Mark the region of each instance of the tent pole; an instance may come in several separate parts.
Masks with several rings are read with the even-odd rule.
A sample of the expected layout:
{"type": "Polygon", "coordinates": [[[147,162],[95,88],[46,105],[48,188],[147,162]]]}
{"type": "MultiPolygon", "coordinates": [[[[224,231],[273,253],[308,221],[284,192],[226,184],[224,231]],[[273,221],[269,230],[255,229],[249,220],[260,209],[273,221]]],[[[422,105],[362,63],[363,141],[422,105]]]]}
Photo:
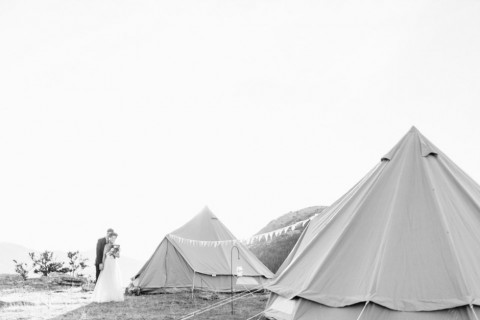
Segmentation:
{"type": "Polygon", "coordinates": [[[192,299],[194,299],[194,293],[195,283],[194,285],[195,277],[195,270],[192,271],[194,271],[192,283],[192,299]]]}
{"type": "Polygon", "coordinates": [[[239,248],[235,245],[233,245],[231,249],[230,263],[231,273],[231,295],[231,312],[232,316],[234,314],[233,295],[233,249],[236,249],[237,251],[237,259],[240,260],[240,255],[239,248]]]}
{"type": "Polygon", "coordinates": [[[469,304],[469,305],[476,320],[480,320],[479,319],[476,314],[476,313],[472,304],[469,304]]]}
{"type": "Polygon", "coordinates": [[[363,314],[363,313],[365,310],[370,301],[366,301],[366,302],[361,312],[357,318],[356,320],[360,320],[360,319],[363,314]]]}

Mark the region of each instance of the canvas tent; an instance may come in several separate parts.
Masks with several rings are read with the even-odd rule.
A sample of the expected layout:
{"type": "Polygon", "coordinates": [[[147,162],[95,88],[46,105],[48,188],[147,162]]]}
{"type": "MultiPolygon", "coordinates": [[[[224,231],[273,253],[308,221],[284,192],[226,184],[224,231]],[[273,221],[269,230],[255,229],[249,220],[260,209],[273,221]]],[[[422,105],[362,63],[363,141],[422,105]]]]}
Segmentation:
{"type": "Polygon", "coordinates": [[[161,242],[152,256],[135,276],[133,284],[140,288],[141,292],[156,292],[168,288],[199,288],[217,291],[229,291],[233,281],[234,290],[238,291],[253,288],[263,284],[268,279],[274,276],[241,242],[240,243],[226,227],[209,209],[205,208],[186,224],[166,236],[161,242]],[[243,273],[241,277],[237,277],[237,272],[243,273]]]}
{"type": "Polygon", "coordinates": [[[265,312],[267,317],[282,320],[439,320],[447,319],[479,320],[480,313],[480,186],[458,167],[443,153],[413,127],[389,153],[382,157],[380,163],[347,193],[326,210],[324,214],[312,220],[278,273],[267,287],[273,292],[265,312]]]}

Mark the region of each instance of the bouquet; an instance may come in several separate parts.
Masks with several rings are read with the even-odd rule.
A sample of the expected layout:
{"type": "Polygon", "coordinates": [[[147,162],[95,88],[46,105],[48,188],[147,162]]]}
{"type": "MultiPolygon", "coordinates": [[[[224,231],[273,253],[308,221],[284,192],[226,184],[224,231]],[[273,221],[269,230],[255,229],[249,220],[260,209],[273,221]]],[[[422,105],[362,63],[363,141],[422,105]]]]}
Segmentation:
{"type": "Polygon", "coordinates": [[[107,253],[114,258],[119,258],[120,249],[120,245],[113,245],[109,252],[107,253]]]}

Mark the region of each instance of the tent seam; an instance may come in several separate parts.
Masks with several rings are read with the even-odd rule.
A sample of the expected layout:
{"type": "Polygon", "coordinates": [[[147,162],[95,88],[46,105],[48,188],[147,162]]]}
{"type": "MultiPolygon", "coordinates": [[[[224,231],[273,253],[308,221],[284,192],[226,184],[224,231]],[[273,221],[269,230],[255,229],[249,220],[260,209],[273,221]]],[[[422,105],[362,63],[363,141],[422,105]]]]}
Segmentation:
{"type": "MultiPolygon", "coordinates": [[[[464,284],[464,288],[467,290],[467,294],[471,295],[471,290],[465,277],[463,268],[457,253],[457,250],[454,242],[450,235],[450,231],[448,227],[445,214],[439,204],[438,197],[435,191],[435,189],[432,181],[430,168],[424,164],[423,166],[428,173],[426,176],[431,189],[433,189],[432,196],[435,199],[434,204],[438,211],[440,215],[440,221],[444,231],[447,233],[447,241],[449,245],[450,249],[452,253],[455,258],[456,264],[464,284]]],[[[428,162],[428,157],[424,159],[428,162]]]]}
{"type": "MultiPolygon", "coordinates": [[[[375,259],[375,262],[372,281],[369,286],[368,291],[368,295],[371,300],[374,294],[373,290],[375,290],[375,294],[378,287],[378,282],[382,264],[381,262],[385,252],[386,246],[386,240],[388,232],[391,230],[393,214],[393,212],[391,209],[393,205],[392,204],[398,199],[398,194],[394,193],[394,198],[391,203],[390,208],[390,213],[388,217],[387,223],[383,233],[381,241],[380,248],[375,259]]],[[[401,178],[397,180],[397,186],[399,185],[399,181],[402,179],[402,175],[401,178]]],[[[404,161],[403,165],[406,163],[404,161]]]]}

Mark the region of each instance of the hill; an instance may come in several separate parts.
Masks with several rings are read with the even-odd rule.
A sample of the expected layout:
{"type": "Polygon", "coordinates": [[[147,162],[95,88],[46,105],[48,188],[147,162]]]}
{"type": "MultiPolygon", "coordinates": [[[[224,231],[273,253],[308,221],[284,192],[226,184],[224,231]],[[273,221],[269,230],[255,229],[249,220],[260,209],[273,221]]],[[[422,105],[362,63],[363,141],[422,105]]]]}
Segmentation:
{"type": "MultiPolygon", "coordinates": [[[[34,251],[20,245],[6,242],[0,242],[0,274],[10,274],[14,273],[14,268],[13,259],[17,260],[21,262],[25,262],[31,265],[31,261],[28,253],[34,251]]],[[[126,285],[130,282],[130,278],[142,267],[143,262],[123,255],[119,261],[122,272],[123,284],[126,285]]],[[[95,269],[94,265],[95,257],[95,250],[90,250],[88,251],[80,251],[81,256],[89,259],[87,260],[88,267],[84,271],[85,275],[95,276],[95,269]]],[[[67,262],[67,252],[61,251],[54,251],[54,255],[57,260],[67,262]]]]}
{"type": "MultiPolygon", "coordinates": [[[[305,227],[300,226],[293,231],[278,236],[268,241],[259,241],[249,245],[250,250],[273,272],[275,273],[281,265],[295,245],[305,227]]],[[[296,211],[292,211],[283,215],[278,218],[271,221],[256,234],[266,233],[275,230],[285,227],[300,221],[305,220],[316,214],[320,214],[327,207],[323,206],[313,206],[296,211]]]]}
{"type": "Polygon", "coordinates": [[[293,223],[307,219],[313,215],[321,213],[327,206],[313,206],[309,207],[296,211],[291,211],[271,221],[256,234],[260,234],[272,231],[293,224],[293,223]]]}

